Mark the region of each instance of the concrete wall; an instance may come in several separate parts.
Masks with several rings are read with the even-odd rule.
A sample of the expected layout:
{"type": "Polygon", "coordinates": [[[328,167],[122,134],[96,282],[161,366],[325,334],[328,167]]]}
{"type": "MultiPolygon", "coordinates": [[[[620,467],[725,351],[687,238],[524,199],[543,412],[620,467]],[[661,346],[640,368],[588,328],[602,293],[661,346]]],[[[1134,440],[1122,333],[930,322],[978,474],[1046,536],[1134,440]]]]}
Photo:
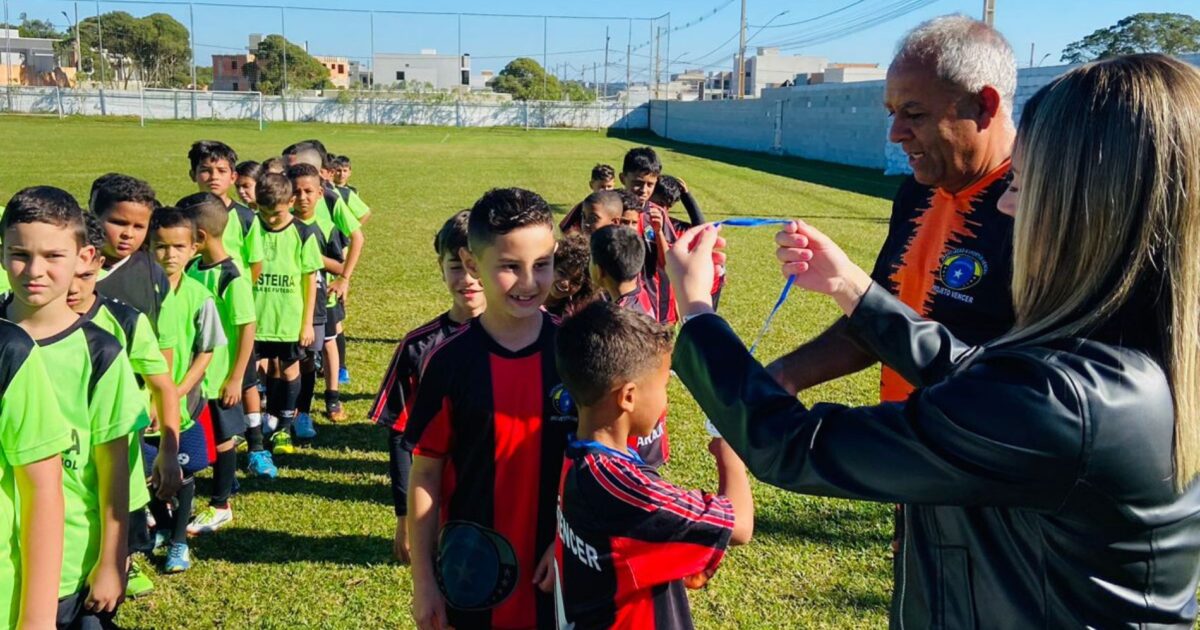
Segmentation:
{"type": "MultiPolygon", "coordinates": [[[[894,174],[909,172],[904,154],[897,146],[887,142],[889,120],[883,107],[884,81],[872,81],[850,84],[828,84],[799,86],[790,90],[770,90],[770,98],[736,101],[652,102],[650,114],[651,130],[660,136],[686,142],[799,157],[882,170],[894,174]]],[[[1014,115],[1018,120],[1026,102],[1037,90],[1074,66],[1057,66],[1022,69],[1018,73],[1018,87],[1014,100],[1014,115]]],[[[1182,56],[1185,61],[1200,66],[1200,55],[1182,56]]]]}
{"type": "Polygon", "coordinates": [[[346,99],[305,96],[291,96],[286,99],[254,93],[243,95],[225,93],[154,90],[139,92],[105,90],[102,96],[99,91],[46,88],[15,87],[0,93],[0,111],[43,114],[132,116],[152,120],[236,120],[289,121],[389,125],[420,125],[489,127],[496,126],[540,128],[621,129],[647,129],[649,106],[627,107],[620,103],[580,104],[508,101],[499,103],[451,102],[440,103],[408,101],[384,98],[356,98],[346,99]]]}

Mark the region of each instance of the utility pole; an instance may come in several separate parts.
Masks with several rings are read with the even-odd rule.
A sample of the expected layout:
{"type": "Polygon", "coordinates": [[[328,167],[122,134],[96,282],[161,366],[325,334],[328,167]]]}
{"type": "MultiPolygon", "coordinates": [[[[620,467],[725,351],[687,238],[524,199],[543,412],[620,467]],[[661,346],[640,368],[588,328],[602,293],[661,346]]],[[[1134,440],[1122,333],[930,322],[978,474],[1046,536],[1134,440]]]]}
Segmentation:
{"type": "Polygon", "coordinates": [[[600,87],[597,81],[597,76],[598,64],[593,63],[593,86],[596,97],[598,100],[600,97],[600,87]]]}
{"type": "Polygon", "coordinates": [[[989,26],[994,26],[995,8],[995,0],[984,0],[983,5],[983,13],[982,20],[989,26]]]}
{"type": "Polygon", "coordinates": [[[739,51],[737,67],[737,85],[738,91],[737,98],[740,99],[744,98],[745,90],[745,58],[747,22],[746,17],[746,0],[741,0],[741,11],[739,35],[739,51]]]}
{"type": "Polygon", "coordinates": [[[606,26],[606,41],[604,63],[604,80],[603,97],[607,97],[608,78],[609,58],[609,47],[610,39],[608,26],[606,26]]]}
{"type": "Polygon", "coordinates": [[[547,72],[549,71],[548,64],[548,54],[547,50],[548,34],[548,18],[543,16],[543,89],[540,100],[545,100],[547,92],[547,72]]]}
{"type": "Polygon", "coordinates": [[[1033,67],[1034,63],[1035,51],[1035,43],[1031,43],[1030,50],[1029,67],[1033,67]]]}

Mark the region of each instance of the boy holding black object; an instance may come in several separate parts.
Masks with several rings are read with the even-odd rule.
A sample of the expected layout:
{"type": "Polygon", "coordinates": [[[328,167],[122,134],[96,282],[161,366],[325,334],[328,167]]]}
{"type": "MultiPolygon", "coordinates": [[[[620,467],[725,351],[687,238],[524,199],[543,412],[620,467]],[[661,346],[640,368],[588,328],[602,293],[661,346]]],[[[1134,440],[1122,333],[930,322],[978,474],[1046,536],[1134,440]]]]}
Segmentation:
{"type": "Polygon", "coordinates": [[[235,481],[237,464],[235,437],[246,432],[247,414],[242,408],[261,413],[253,356],[256,321],[252,282],[239,268],[225,248],[224,231],[240,227],[229,220],[234,217],[219,197],[209,193],[196,193],[180,200],[177,205],[196,220],[200,256],[189,263],[186,270],[187,276],[203,285],[213,297],[227,344],[214,349],[212,360],[205,372],[203,387],[210,423],[205,432],[216,452],[213,473],[213,491],[208,508],[198,513],[187,526],[188,535],[210,533],[232,522],[233,512],[229,501],[235,481]]]}
{"type": "Polygon", "coordinates": [[[720,496],[681,489],[664,481],[626,445],[630,437],[649,434],[666,407],[672,345],[670,330],[647,317],[607,302],[596,302],[562,325],[555,347],[562,378],[579,408],[579,430],[568,449],[559,491],[558,534],[555,552],[565,619],[560,627],[591,628],[692,628],[685,588],[700,588],[713,576],[728,546],[748,543],[753,532],[753,502],[745,466],[721,438],[708,444],[717,462],[720,496]]]}
{"type": "Polygon", "coordinates": [[[552,213],[544,200],[535,193],[515,188],[490,190],[474,205],[469,218],[469,252],[463,252],[465,267],[480,280],[488,303],[485,312],[449,337],[429,355],[406,430],[406,441],[416,445],[409,494],[409,528],[414,582],[413,615],[419,627],[500,628],[554,628],[554,604],[548,592],[552,586],[555,494],[566,443],[576,426],[575,409],[558,378],[553,353],[553,339],[558,327],[554,318],[540,309],[553,281],[554,238],[552,213]],[[469,579],[483,569],[469,563],[473,547],[449,542],[461,535],[512,555],[496,557],[496,582],[478,585],[469,579]],[[439,524],[451,522],[455,527],[443,529],[439,545],[439,524]]]}
{"type": "MultiPolygon", "coordinates": [[[[179,441],[179,460],[185,476],[175,504],[156,497],[150,501],[150,508],[156,522],[156,540],[170,545],[164,571],[170,573],[184,572],[192,567],[186,532],[195,495],[194,475],[208,467],[210,459],[209,446],[203,424],[211,421],[204,391],[204,381],[215,352],[227,343],[213,296],[205,286],[185,274],[185,267],[196,255],[197,227],[192,215],[174,207],[163,207],[155,210],[150,229],[151,250],[168,277],[170,290],[163,304],[159,323],[160,345],[172,370],[172,377],[181,401],[181,431],[179,441]]],[[[155,433],[147,432],[143,445],[143,453],[147,460],[155,458],[160,441],[155,433]]]]}
{"type": "Polygon", "coordinates": [[[486,302],[479,281],[466,271],[459,253],[468,248],[467,225],[470,211],[460,211],[447,220],[434,238],[434,246],[443,280],[452,298],[452,305],[449,311],[407,333],[398,347],[386,372],[368,416],[373,422],[388,428],[389,466],[394,506],[397,519],[392,554],[403,563],[410,562],[408,536],[406,524],[409,476],[412,464],[411,448],[404,445],[405,428],[419,387],[421,370],[430,351],[465,324],[483,312],[486,302]]]}

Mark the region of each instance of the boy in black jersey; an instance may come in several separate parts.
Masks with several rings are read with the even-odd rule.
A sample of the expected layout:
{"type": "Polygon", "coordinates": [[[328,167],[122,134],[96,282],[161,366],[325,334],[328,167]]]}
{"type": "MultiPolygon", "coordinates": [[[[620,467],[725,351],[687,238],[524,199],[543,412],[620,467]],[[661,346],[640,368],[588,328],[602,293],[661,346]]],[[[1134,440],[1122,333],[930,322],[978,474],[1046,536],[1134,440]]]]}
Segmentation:
{"type": "Polygon", "coordinates": [[[486,302],[479,281],[468,273],[463,264],[460,252],[468,247],[467,227],[469,211],[464,209],[447,220],[434,238],[434,249],[437,255],[442,278],[452,298],[452,307],[434,319],[408,332],[398,346],[386,372],[368,416],[370,420],[388,429],[389,467],[394,508],[397,519],[393,544],[393,555],[402,562],[410,562],[408,535],[406,523],[409,475],[412,463],[411,446],[405,446],[405,430],[420,381],[421,370],[430,351],[463,325],[483,312],[486,302]]]}
{"type": "MultiPolygon", "coordinates": [[[[552,349],[557,322],[540,308],[552,284],[555,243],[551,211],[547,203],[535,193],[516,188],[490,190],[473,206],[468,223],[469,251],[463,252],[465,267],[481,281],[488,308],[429,354],[406,430],[406,441],[415,444],[408,512],[414,587],[413,614],[421,628],[450,625],[461,628],[554,628],[553,600],[547,594],[552,584],[552,545],[554,538],[554,497],[566,442],[577,426],[573,406],[558,378],[552,349]],[[462,575],[434,560],[440,522],[456,521],[510,546],[515,557],[517,581],[496,583],[500,591],[487,600],[494,605],[471,610],[450,606],[439,583],[462,575]]],[[[442,548],[442,554],[460,555],[462,548],[442,548]]],[[[449,566],[470,573],[471,567],[449,566]]]]}
{"type": "Polygon", "coordinates": [[[715,573],[727,546],[748,543],[753,532],[753,502],[745,466],[722,439],[713,439],[709,446],[717,461],[720,496],[684,490],[666,482],[627,445],[629,437],[650,434],[666,407],[672,344],[670,330],[643,315],[608,302],[596,302],[563,324],[558,336],[556,354],[564,383],[579,408],[579,430],[568,448],[560,483],[556,556],[564,618],[559,627],[589,628],[674,629],[693,627],[684,587],[699,588],[715,573]]]}
{"type": "Polygon", "coordinates": [[[109,173],[94,181],[90,199],[90,209],[101,221],[104,227],[106,243],[102,251],[104,258],[104,272],[97,286],[98,291],[108,297],[122,301],[143,313],[156,327],[161,306],[169,290],[169,286],[166,275],[145,249],[145,244],[152,212],[158,205],[153,188],[146,182],[126,175],[109,173]]]}

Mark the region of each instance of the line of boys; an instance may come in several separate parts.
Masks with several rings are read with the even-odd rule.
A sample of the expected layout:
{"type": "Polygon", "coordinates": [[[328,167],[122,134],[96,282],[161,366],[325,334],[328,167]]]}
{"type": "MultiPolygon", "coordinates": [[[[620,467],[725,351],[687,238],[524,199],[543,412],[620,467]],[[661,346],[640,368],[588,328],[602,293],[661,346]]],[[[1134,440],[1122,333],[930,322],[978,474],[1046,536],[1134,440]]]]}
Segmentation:
{"type": "MultiPolygon", "coordinates": [[[[4,267],[0,321],[0,341],[0,533],[6,546],[0,551],[0,618],[10,626],[110,627],[122,595],[138,596],[154,588],[131,555],[169,545],[164,570],[175,573],[191,567],[186,535],[211,531],[232,520],[228,504],[236,468],[233,438],[248,429],[239,403],[258,404],[252,357],[257,337],[285,337],[291,346],[304,339],[266,327],[257,335],[258,310],[268,312],[267,322],[298,329],[312,317],[289,323],[286,298],[261,300],[251,289],[251,278],[275,277],[277,285],[300,286],[302,277],[314,281],[320,257],[296,273],[275,234],[291,223],[292,181],[277,176],[264,187],[262,220],[228,197],[237,157],[225,144],[204,141],[192,146],[190,175],[203,192],[183,198],[173,207],[161,207],[147,183],[112,172],[95,180],[86,214],[68,193],[48,186],[21,190],[0,214],[4,267]],[[211,506],[189,523],[194,489],[193,474],[216,462],[211,506]],[[44,365],[53,365],[55,379],[50,379],[44,365]],[[142,461],[154,462],[148,476],[142,461]]],[[[250,430],[252,471],[275,473],[260,430],[250,430]]],[[[348,189],[335,189],[340,207],[353,198],[364,217],[370,210],[348,189]]],[[[342,268],[337,298],[347,292],[350,273],[342,268]]],[[[315,253],[307,239],[292,239],[315,253]]],[[[317,234],[316,228],[291,232],[317,234]]]]}
{"type": "Polygon", "coordinates": [[[535,193],[519,189],[495,189],[446,221],[433,240],[441,275],[452,298],[450,310],[408,333],[395,352],[369,416],[388,428],[393,497],[397,519],[394,555],[413,566],[413,616],[419,628],[549,628],[572,622],[580,627],[691,627],[684,586],[699,588],[712,576],[727,546],[750,540],[753,510],[746,469],[721,439],[709,444],[717,460],[721,497],[682,490],[663,481],[632,445],[662,433],[672,336],[647,285],[663,276],[658,254],[668,237],[657,237],[668,214],[647,205],[660,169],[651,149],[636,149],[627,157],[622,179],[638,196],[628,204],[615,192],[588,197],[578,213],[590,238],[590,277],[608,298],[581,308],[564,324],[541,308],[555,282],[553,222],[547,203],[535,193]],[[456,568],[478,573],[480,567],[443,567],[450,556],[438,544],[440,524],[467,522],[505,540],[515,555],[517,581],[497,604],[482,609],[452,606],[443,590],[456,568]],[[638,227],[621,224],[626,205],[637,213],[625,221],[638,227]],[[560,607],[550,595],[557,578],[560,607]],[[602,226],[597,215],[614,218],[602,226]]]}

